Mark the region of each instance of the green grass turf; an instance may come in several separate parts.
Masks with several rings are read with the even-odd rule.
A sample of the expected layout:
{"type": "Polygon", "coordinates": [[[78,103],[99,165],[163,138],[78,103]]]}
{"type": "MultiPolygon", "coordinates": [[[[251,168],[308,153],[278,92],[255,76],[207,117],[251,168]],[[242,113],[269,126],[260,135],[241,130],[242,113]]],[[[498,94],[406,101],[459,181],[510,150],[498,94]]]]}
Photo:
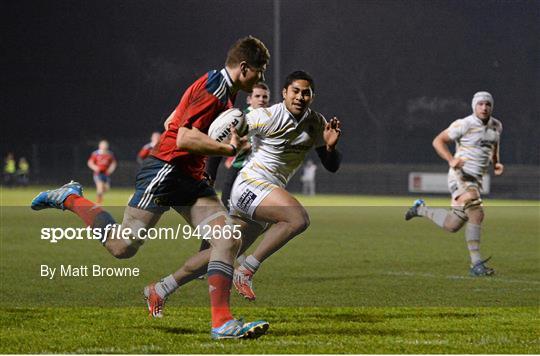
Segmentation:
{"type": "MultiPolygon", "coordinates": [[[[257,340],[217,342],[209,340],[209,313],[206,281],[195,281],[183,287],[168,300],[163,320],[148,320],[141,295],[144,285],[171,272],[198,248],[197,240],[148,241],[133,259],[116,261],[95,241],[64,241],[54,244],[39,239],[41,227],[79,227],[81,222],[72,213],[53,210],[33,212],[26,205],[40,188],[3,189],[1,194],[0,261],[0,352],[5,353],[415,353],[539,353],[540,232],[539,205],[536,201],[487,201],[482,249],[485,255],[494,255],[491,265],[498,271],[493,278],[472,278],[467,276],[468,262],[463,233],[451,234],[439,230],[427,221],[416,219],[406,223],[402,216],[412,199],[407,197],[318,196],[314,198],[299,197],[308,207],[312,223],[309,229],[264,263],[257,275],[255,284],[258,300],[249,304],[234,293],[231,299],[235,315],[253,319],[264,318],[271,323],[269,334],[257,340]],[[39,276],[41,263],[56,267],[62,264],[140,268],[141,277],[65,277],[49,280],[39,276]]],[[[132,191],[116,189],[106,196],[106,202],[115,218],[121,218],[124,205],[132,191]]],[[[175,226],[185,222],[172,212],[165,215],[159,226],[175,226]]],[[[429,198],[430,204],[447,205],[447,198],[429,198]]]]}

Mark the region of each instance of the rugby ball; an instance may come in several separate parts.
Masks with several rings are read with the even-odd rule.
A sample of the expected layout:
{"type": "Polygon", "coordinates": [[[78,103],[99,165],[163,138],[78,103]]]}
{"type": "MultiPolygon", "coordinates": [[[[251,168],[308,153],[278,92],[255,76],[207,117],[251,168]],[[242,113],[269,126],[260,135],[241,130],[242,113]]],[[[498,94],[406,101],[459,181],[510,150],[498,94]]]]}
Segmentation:
{"type": "Polygon", "coordinates": [[[238,135],[242,136],[247,133],[247,124],[244,115],[242,111],[236,108],[232,108],[225,111],[218,116],[212,123],[209,128],[208,132],[208,136],[219,142],[227,141],[230,137],[231,131],[230,127],[233,126],[236,128],[238,135]]]}

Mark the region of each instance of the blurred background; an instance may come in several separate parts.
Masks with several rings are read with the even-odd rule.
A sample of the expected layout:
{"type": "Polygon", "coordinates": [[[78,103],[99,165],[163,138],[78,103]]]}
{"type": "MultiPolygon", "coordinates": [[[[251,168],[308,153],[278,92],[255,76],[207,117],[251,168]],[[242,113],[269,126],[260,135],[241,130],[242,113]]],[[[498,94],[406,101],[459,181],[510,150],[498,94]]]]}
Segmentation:
{"type": "MultiPolygon", "coordinates": [[[[494,114],[504,125],[501,147],[501,160],[506,166],[505,176],[491,179],[491,196],[540,199],[540,1],[371,1],[357,0],[323,1],[292,0],[286,1],[2,1],[3,95],[1,109],[2,135],[0,150],[3,166],[10,151],[18,159],[25,156],[30,166],[30,184],[59,184],[72,178],[90,184],[93,176],[85,163],[100,139],[107,139],[120,164],[113,178],[113,186],[132,186],[138,166],[136,154],[175,107],[186,88],[208,70],[222,68],[228,47],[237,39],[250,34],[264,40],[272,55],[266,78],[276,103],[285,75],[294,70],[306,70],[315,77],[316,99],[313,108],[328,117],[338,116],[343,124],[343,135],[339,147],[344,154],[344,166],[335,176],[318,169],[317,190],[322,193],[364,194],[408,194],[408,172],[445,172],[447,168],[431,147],[433,137],[455,120],[470,115],[472,94],[480,90],[490,91],[495,98],[494,114]]],[[[290,184],[290,190],[300,191],[299,174],[290,184]]],[[[237,99],[237,107],[244,107],[245,95],[237,99]]]]}

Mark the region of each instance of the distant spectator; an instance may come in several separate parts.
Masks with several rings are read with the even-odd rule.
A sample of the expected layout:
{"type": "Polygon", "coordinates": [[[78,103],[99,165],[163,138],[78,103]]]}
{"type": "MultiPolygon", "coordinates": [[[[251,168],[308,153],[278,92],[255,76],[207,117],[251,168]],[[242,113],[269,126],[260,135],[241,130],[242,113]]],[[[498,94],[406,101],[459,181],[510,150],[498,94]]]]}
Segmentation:
{"type": "Polygon", "coordinates": [[[15,183],[16,163],[13,153],[11,153],[11,152],[7,154],[4,164],[3,177],[3,181],[6,186],[11,186],[15,183]]]}
{"type": "Polygon", "coordinates": [[[18,184],[23,186],[27,186],[29,182],[29,178],[30,168],[29,164],[25,157],[21,157],[18,162],[18,169],[16,173],[17,177],[17,182],[18,184]]]}
{"type": "Polygon", "coordinates": [[[149,156],[153,148],[156,146],[159,141],[161,134],[158,132],[153,132],[151,136],[151,141],[143,146],[140,150],[137,156],[137,162],[141,165],[145,158],[149,156]]]}
{"type": "Polygon", "coordinates": [[[315,195],[316,191],[316,174],[317,166],[310,158],[304,166],[301,181],[303,185],[302,192],[307,195],[315,195]]]}

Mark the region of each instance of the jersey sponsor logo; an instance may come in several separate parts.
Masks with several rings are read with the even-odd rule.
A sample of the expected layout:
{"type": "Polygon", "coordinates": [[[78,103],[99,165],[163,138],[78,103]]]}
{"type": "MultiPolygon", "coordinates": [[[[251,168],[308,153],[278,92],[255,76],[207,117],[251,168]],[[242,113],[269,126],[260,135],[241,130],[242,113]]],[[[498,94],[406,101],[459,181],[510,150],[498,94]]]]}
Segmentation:
{"type": "Polygon", "coordinates": [[[237,207],[242,210],[242,211],[247,212],[249,208],[253,203],[257,196],[256,194],[249,190],[246,190],[241,196],[237,203],[237,207]]]}

